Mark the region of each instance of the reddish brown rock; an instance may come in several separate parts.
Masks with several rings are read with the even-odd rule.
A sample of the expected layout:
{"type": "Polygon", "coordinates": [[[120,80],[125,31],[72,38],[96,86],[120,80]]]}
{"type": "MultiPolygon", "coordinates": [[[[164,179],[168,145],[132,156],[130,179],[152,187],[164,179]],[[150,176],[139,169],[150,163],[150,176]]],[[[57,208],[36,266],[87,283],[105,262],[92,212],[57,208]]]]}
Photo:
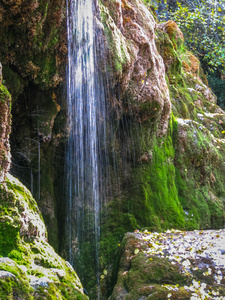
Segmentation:
{"type": "Polygon", "coordinates": [[[137,0],[125,1],[116,1],[112,3],[108,1],[103,1],[104,6],[100,6],[102,14],[102,19],[105,28],[105,32],[108,32],[108,43],[110,50],[110,56],[114,70],[115,83],[117,82],[120,92],[116,100],[120,103],[120,107],[123,113],[128,111],[132,113],[140,123],[150,120],[156,123],[159,129],[159,133],[165,133],[166,131],[171,110],[171,105],[168,88],[165,78],[165,68],[162,57],[160,56],[156,47],[155,38],[156,21],[150,11],[145,7],[141,1],[137,0]],[[128,104],[124,99],[129,98],[128,104]]]}
{"type": "Polygon", "coordinates": [[[64,69],[66,62],[67,47],[66,46],[67,41],[66,32],[66,18],[65,0],[44,1],[32,0],[31,1],[25,0],[3,0],[0,4],[0,26],[1,30],[0,43],[0,59],[4,65],[14,66],[14,70],[22,76],[22,77],[41,85],[46,88],[51,86],[56,87],[61,80],[64,73],[64,69]]]}

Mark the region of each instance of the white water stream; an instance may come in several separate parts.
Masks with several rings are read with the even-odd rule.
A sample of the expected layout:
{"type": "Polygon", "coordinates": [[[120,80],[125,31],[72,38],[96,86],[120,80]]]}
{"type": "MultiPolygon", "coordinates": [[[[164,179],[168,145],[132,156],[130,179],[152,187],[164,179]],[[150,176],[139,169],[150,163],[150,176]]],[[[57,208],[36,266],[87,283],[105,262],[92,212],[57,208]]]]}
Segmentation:
{"type": "Polygon", "coordinates": [[[99,269],[98,265],[99,253],[100,219],[100,206],[102,201],[101,185],[100,179],[102,175],[100,166],[101,156],[100,142],[104,144],[105,132],[105,102],[104,89],[101,77],[97,67],[97,52],[95,42],[95,4],[93,0],[68,0],[67,5],[68,51],[68,80],[67,93],[68,103],[69,137],[67,153],[67,198],[66,221],[66,230],[68,241],[69,260],[78,272],[78,275],[82,277],[78,270],[79,268],[76,258],[80,255],[82,256],[83,246],[90,238],[94,241],[94,251],[96,266],[96,278],[98,284],[99,276],[99,269]]]}

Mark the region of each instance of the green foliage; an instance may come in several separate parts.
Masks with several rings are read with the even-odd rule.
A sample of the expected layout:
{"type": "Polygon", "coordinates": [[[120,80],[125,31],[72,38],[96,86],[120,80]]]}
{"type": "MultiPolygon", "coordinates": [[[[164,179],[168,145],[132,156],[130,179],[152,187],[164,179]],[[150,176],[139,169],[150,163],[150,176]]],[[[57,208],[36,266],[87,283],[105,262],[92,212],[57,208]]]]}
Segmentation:
{"type": "Polygon", "coordinates": [[[182,31],[184,35],[186,43],[193,53],[199,57],[199,59],[206,63],[208,71],[213,71],[219,69],[223,72],[225,72],[225,49],[224,45],[225,35],[225,18],[222,12],[222,1],[214,1],[206,0],[204,1],[196,1],[192,2],[192,7],[186,4],[182,4],[178,3],[177,9],[173,12],[170,12],[170,16],[178,25],[182,31]]]}
{"type": "Polygon", "coordinates": [[[209,0],[177,1],[175,5],[173,1],[143,0],[144,4],[154,7],[160,21],[163,22],[171,19],[176,22],[183,33],[184,34],[185,42],[188,47],[201,61],[206,71],[213,72],[219,69],[221,73],[225,74],[225,48],[224,44],[225,38],[225,15],[224,17],[225,7],[222,0],[216,1],[209,0]]]}

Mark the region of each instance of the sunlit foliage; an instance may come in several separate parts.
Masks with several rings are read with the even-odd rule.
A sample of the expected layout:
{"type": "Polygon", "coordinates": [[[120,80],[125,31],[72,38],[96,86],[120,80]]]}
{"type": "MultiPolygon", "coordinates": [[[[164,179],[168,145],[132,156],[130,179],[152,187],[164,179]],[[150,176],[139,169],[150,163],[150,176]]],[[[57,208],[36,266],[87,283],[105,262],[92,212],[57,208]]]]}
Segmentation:
{"type": "Polygon", "coordinates": [[[151,6],[156,12],[160,22],[166,21],[170,19],[174,20],[178,24],[184,35],[185,41],[188,47],[201,61],[206,72],[211,73],[216,70],[225,75],[225,4],[223,0],[193,0],[195,1],[186,0],[177,1],[171,0],[143,0],[146,4],[151,6]]]}

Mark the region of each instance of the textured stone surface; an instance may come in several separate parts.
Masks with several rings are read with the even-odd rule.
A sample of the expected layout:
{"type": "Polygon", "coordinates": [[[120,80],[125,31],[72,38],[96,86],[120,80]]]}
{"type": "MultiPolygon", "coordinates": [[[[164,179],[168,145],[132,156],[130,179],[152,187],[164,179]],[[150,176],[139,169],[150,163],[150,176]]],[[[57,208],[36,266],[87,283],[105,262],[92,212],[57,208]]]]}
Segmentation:
{"type": "Polygon", "coordinates": [[[104,29],[106,34],[107,43],[110,49],[110,59],[114,69],[114,81],[119,87],[119,94],[116,100],[120,103],[121,111],[120,113],[127,112],[128,114],[132,113],[137,118],[140,123],[148,120],[152,120],[159,125],[160,133],[165,133],[168,125],[168,121],[171,110],[171,105],[169,96],[169,92],[165,78],[165,67],[162,58],[157,51],[155,40],[155,31],[157,24],[151,13],[147,9],[140,0],[135,0],[129,1],[102,1],[103,5],[100,6],[102,21],[104,25],[104,29]],[[126,96],[129,100],[128,107],[126,102],[122,98],[126,96]]]}
{"type": "Polygon", "coordinates": [[[117,283],[109,300],[126,299],[155,299],[200,299],[204,298],[209,299],[223,299],[225,294],[224,284],[225,266],[225,261],[223,253],[224,243],[224,230],[199,231],[185,232],[174,230],[169,230],[164,233],[150,232],[146,231],[137,233],[127,233],[121,245],[120,254],[120,258],[117,268],[117,283]]]}
{"type": "Polygon", "coordinates": [[[11,160],[10,148],[9,141],[9,136],[11,129],[11,110],[10,112],[11,104],[11,97],[7,89],[2,83],[2,66],[0,62],[0,184],[5,178],[5,174],[9,171],[11,160]]]}
{"type": "MultiPolygon", "coordinates": [[[[0,2],[0,60],[3,65],[3,73],[6,86],[12,96],[12,118],[11,149],[12,157],[11,172],[30,188],[38,201],[50,233],[49,238],[51,244],[58,248],[58,227],[56,217],[56,194],[60,194],[59,190],[55,191],[54,185],[58,188],[59,184],[53,184],[54,163],[57,159],[53,157],[56,149],[66,134],[62,119],[66,119],[66,113],[61,109],[61,105],[66,106],[66,95],[59,87],[65,76],[65,71],[67,55],[66,16],[65,0],[50,1],[46,0],[40,1],[34,0],[30,1],[24,0],[18,1],[11,0],[0,2]],[[39,153],[41,157],[42,178],[39,184],[39,153]],[[38,149],[39,145],[41,149],[40,154],[38,149]]],[[[58,152],[62,151],[60,147],[58,152]]]]}
{"type": "Polygon", "coordinates": [[[64,69],[63,62],[66,58],[67,49],[66,48],[66,38],[65,17],[66,13],[64,0],[55,0],[54,3],[47,0],[40,1],[36,0],[26,1],[28,0],[13,0],[7,1],[5,0],[0,2],[0,26],[1,30],[0,45],[0,58],[3,64],[9,64],[24,78],[46,87],[55,86],[62,80],[62,73],[64,69]]]}
{"type": "MultiPolygon", "coordinates": [[[[117,246],[125,232],[146,227],[150,230],[161,230],[173,227],[190,229],[201,228],[218,228],[224,225],[225,171],[224,166],[225,140],[225,113],[216,104],[216,99],[209,87],[198,60],[185,48],[182,34],[175,23],[171,21],[161,24],[157,24],[152,13],[138,0],[102,0],[99,5],[101,17],[97,20],[98,30],[105,33],[107,70],[110,74],[107,88],[112,92],[110,100],[112,110],[116,116],[112,123],[115,130],[112,143],[109,147],[111,152],[110,163],[113,157],[117,160],[110,170],[116,168],[120,190],[114,193],[114,185],[102,216],[100,260],[100,274],[104,275],[101,284],[104,296],[109,291],[111,283],[110,276],[117,246]],[[108,270],[106,276],[102,270],[108,270]]],[[[62,186],[66,137],[65,122],[65,86],[61,89],[57,88],[62,80],[66,63],[66,34],[64,1],[29,1],[7,0],[0,2],[0,54],[6,75],[6,84],[13,96],[13,123],[12,146],[15,159],[15,172],[30,188],[33,175],[34,193],[38,200],[38,145],[40,145],[41,193],[39,204],[44,216],[50,233],[49,239],[56,249],[61,242],[57,228],[63,231],[64,209],[65,205],[62,186]],[[58,226],[57,215],[62,223],[58,226]]],[[[0,111],[4,130],[0,132],[7,138],[0,141],[6,154],[0,157],[6,171],[9,165],[7,136],[9,131],[9,117],[6,100],[0,111]]],[[[28,231],[27,223],[22,222],[21,232],[25,237],[28,231]]],[[[3,87],[4,98],[9,96],[3,87]]],[[[32,277],[31,281],[36,283],[36,279],[32,277]]],[[[87,267],[85,272],[90,273],[87,267]]]]}

